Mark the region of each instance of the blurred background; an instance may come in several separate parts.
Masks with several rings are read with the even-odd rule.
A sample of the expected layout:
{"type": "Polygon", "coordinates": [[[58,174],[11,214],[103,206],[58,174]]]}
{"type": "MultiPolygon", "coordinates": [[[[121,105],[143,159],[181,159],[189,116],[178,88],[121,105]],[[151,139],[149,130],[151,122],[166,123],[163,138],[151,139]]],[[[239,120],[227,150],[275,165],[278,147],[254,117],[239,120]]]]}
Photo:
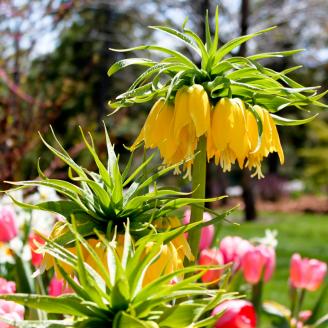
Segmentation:
{"type": "MultiPolygon", "coordinates": [[[[290,66],[303,65],[301,69],[290,75],[306,86],[321,85],[324,92],[327,88],[328,64],[328,1],[324,0],[173,0],[150,1],[140,0],[77,0],[73,1],[53,0],[0,0],[0,176],[1,190],[6,186],[1,182],[5,180],[31,179],[36,177],[36,159],[41,156],[41,166],[48,175],[66,177],[66,169],[47,153],[38,135],[38,131],[47,137],[51,124],[59,138],[72,155],[85,165],[90,164],[84,154],[78,129],[78,125],[93,133],[100,150],[105,150],[102,128],[102,120],[106,122],[117,151],[122,153],[123,160],[128,155],[123,145],[130,146],[138,133],[151,106],[126,108],[111,116],[107,102],[118,94],[126,90],[140,71],[133,66],[121,71],[113,77],[107,78],[107,70],[114,61],[135,54],[111,52],[108,48],[125,48],[141,44],[154,43],[173,46],[191,55],[179,42],[146,27],[150,25],[168,24],[178,29],[188,15],[190,28],[203,35],[203,18],[207,7],[212,18],[216,4],[220,9],[220,44],[236,36],[253,32],[277,24],[277,29],[241,47],[235,55],[245,55],[257,52],[280,51],[304,47],[304,52],[292,57],[271,59],[264,63],[278,71],[290,66]]],[[[257,218],[257,210],[274,210],[292,212],[328,212],[327,192],[328,188],[328,114],[323,111],[313,123],[303,126],[279,129],[286,156],[286,164],[281,168],[275,153],[264,162],[265,180],[250,179],[249,171],[235,170],[228,174],[223,174],[220,169],[212,164],[208,164],[208,196],[227,194],[232,196],[227,205],[235,202],[244,204],[244,216],[248,221],[257,218]]],[[[188,190],[188,182],[170,177],[172,183],[181,184],[188,190]]],[[[284,117],[296,117],[292,109],[283,112],[284,117]]],[[[303,115],[297,111],[298,118],[303,115]]],[[[144,57],[151,54],[143,53],[144,57]]]]}

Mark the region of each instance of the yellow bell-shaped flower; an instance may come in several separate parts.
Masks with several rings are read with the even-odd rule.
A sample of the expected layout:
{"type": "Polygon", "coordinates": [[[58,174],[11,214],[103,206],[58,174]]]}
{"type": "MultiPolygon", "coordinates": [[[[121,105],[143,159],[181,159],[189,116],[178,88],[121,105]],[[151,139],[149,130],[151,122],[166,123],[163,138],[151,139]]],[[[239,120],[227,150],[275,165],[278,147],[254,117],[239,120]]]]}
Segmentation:
{"type": "MultiPolygon", "coordinates": [[[[144,286],[148,284],[162,275],[171,273],[183,268],[184,259],[186,258],[190,261],[194,261],[194,256],[192,255],[190,247],[184,234],[181,234],[166,244],[161,246],[160,254],[156,261],[150,265],[145,274],[143,282],[144,286]]],[[[165,218],[163,217],[153,222],[154,226],[158,229],[162,229],[167,230],[181,226],[180,220],[176,217],[169,217],[165,218]]],[[[153,245],[151,242],[147,244],[145,252],[147,254],[150,250],[153,245]]]]}
{"type": "Polygon", "coordinates": [[[185,162],[184,169],[189,170],[192,164],[192,158],[197,147],[198,139],[201,135],[206,135],[209,130],[210,126],[211,107],[207,93],[201,85],[195,85],[188,87],[183,87],[177,91],[174,102],[174,107],[166,103],[164,99],[160,99],[154,104],[139,135],[130,149],[135,149],[140,142],[144,141],[146,148],[158,148],[165,165],[173,165],[180,162],[185,162]]]}
{"type": "Polygon", "coordinates": [[[248,159],[245,166],[250,169],[255,168],[255,173],[252,175],[257,175],[259,178],[264,176],[261,170],[261,163],[264,157],[266,157],[273,152],[277,152],[282,165],[284,162],[284,156],[276,126],[269,112],[261,107],[256,105],[253,108],[258,114],[262,122],[263,129],[260,147],[257,150],[258,138],[258,127],[254,116],[251,112],[247,111],[246,117],[248,134],[251,146],[251,150],[248,156],[248,159]]]}
{"type": "Polygon", "coordinates": [[[208,139],[207,144],[208,158],[215,156],[215,160],[216,164],[220,164],[224,171],[230,171],[232,165],[237,160],[241,169],[244,165],[244,162],[250,150],[250,144],[246,129],[246,112],[243,102],[239,99],[234,99],[222,98],[216,105],[214,108],[212,117],[211,128],[208,139]]]}

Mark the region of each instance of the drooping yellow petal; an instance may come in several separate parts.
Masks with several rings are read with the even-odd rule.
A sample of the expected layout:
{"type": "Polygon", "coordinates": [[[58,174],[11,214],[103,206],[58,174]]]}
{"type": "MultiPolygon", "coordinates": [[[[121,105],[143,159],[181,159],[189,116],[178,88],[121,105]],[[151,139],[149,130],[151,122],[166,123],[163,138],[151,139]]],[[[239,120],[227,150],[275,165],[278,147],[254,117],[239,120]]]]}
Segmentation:
{"type": "Polygon", "coordinates": [[[274,121],[270,114],[269,115],[269,119],[272,130],[272,142],[275,149],[278,153],[279,159],[281,164],[285,163],[284,162],[284,154],[280,141],[279,135],[274,121]]]}
{"type": "Polygon", "coordinates": [[[234,122],[234,116],[232,110],[233,110],[232,105],[230,99],[222,98],[216,105],[213,112],[211,129],[212,135],[212,139],[214,143],[216,150],[220,152],[227,148],[231,140],[232,136],[232,129],[234,122]]]}
{"type": "Polygon", "coordinates": [[[179,138],[181,130],[186,126],[190,124],[191,123],[191,119],[189,109],[189,95],[187,90],[189,90],[186,88],[182,88],[177,91],[175,98],[174,114],[173,123],[174,138],[179,138]]]}
{"type": "Polygon", "coordinates": [[[145,128],[143,127],[138,136],[130,148],[132,152],[133,151],[134,151],[141,142],[144,141],[144,134],[145,128]]]}
{"type": "Polygon", "coordinates": [[[211,108],[208,96],[204,89],[201,85],[195,84],[188,88],[189,102],[189,106],[190,116],[194,124],[196,131],[196,136],[199,137],[207,132],[210,126],[210,112],[211,108]]]}
{"type": "MultiPolygon", "coordinates": [[[[180,260],[183,261],[185,257],[187,257],[189,261],[193,261],[194,257],[191,251],[190,247],[186,238],[184,234],[181,234],[172,240],[172,242],[178,252],[180,260]]],[[[164,217],[159,219],[154,222],[154,227],[162,229],[167,230],[179,227],[181,226],[181,222],[180,221],[176,216],[171,216],[173,217],[164,217]]]]}
{"type": "MultiPolygon", "coordinates": [[[[143,281],[143,287],[160,277],[164,274],[168,274],[176,271],[182,268],[183,264],[179,257],[178,253],[174,246],[172,242],[161,246],[160,252],[159,256],[155,262],[150,265],[146,271],[143,281]]],[[[151,242],[146,245],[145,250],[145,254],[149,253],[153,246],[153,242],[151,242]]]]}
{"type": "Polygon", "coordinates": [[[254,152],[257,146],[258,142],[258,128],[256,120],[253,114],[249,111],[247,111],[246,114],[246,121],[248,138],[250,143],[250,152],[254,152]]]}
{"type": "Polygon", "coordinates": [[[148,148],[152,148],[157,147],[159,142],[162,141],[163,135],[163,128],[159,129],[160,123],[160,115],[165,109],[166,108],[164,99],[161,98],[154,104],[147,118],[144,126],[145,128],[144,136],[145,146],[148,148]]]}
{"type": "Polygon", "coordinates": [[[233,114],[234,116],[233,135],[231,136],[231,140],[229,146],[234,154],[235,154],[239,164],[240,168],[242,168],[244,164],[245,158],[249,152],[250,148],[250,144],[246,130],[245,108],[244,105],[240,99],[232,99],[231,102],[234,106],[233,114]]]}
{"type": "Polygon", "coordinates": [[[262,122],[263,131],[262,133],[261,144],[258,150],[255,152],[257,145],[258,134],[258,130],[255,119],[251,113],[247,114],[247,131],[251,145],[251,151],[248,157],[246,165],[249,168],[255,168],[255,172],[252,176],[256,175],[260,178],[264,176],[261,170],[261,163],[263,159],[273,152],[277,152],[279,156],[280,162],[283,163],[284,157],[283,150],[281,146],[278,133],[274,122],[269,112],[265,109],[259,106],[254,106],[253,108],[258,114],[262,122]]]}
{"type": "Polygon", "coordinates": [[[206,144],[207,159],[208,161],[215,155],[216,149],[214,145],[214,143],[212,135],[212,129],[210,124],[210,127],[207,133],[207,146],[206,144]]]}

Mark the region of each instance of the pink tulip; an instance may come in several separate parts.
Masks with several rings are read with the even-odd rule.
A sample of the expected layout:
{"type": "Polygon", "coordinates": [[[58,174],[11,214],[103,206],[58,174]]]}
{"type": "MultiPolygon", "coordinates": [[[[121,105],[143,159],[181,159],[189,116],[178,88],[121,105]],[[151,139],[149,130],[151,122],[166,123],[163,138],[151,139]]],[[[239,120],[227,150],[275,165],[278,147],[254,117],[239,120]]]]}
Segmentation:
{"type": "Polygon", "coordinates": [[[11,281],[7,281],[6,279],[0,277],[0,294],[10,294],[15,293],[16,289],[16,285],[15,282],[11,281]]]}
{"type": "Polygon", "coordinates": [[[253,306],[250,302],[243,300],[230,300],[226,301],[219,305],[213,310],[212,315],[214,315],[223,311],[223,315],[218,319],[214,327],[217,328],[256,328],[256,314],[255,310],[253,306]]]}
{"type": "Polygon", "coordinates": [[[63,279],[59,279],[54,276],[51,280],[49,285],[48,288],[48,294],[51,296],[55,296],[53,297],[59,296],[63,294],[71,293],[72,291],[67,285],[66,287],[63,279]]]}
{"type": "Polygon", "coordinates": [[[290,271],[290,277],[291,285],[295,288],[300,288],[305,289],[309,291],[314,291],[318,289],[322,283],[326,274],[327,270],[327,264],[321,261],[314,259],[310,259],[306,258],[302,259],[300,255],[296,253],[292,256],[291,260],[290,271]]]}
{"type": "MultiPolygon", "coordinates": [[[[200,250],[206,249],[210,247],[213,241],[215,230],[213,225],[209,225],[207,226],[206,226],[201,229],[201,233],[199,247],[200,250]]],[[[191,211],[189,209],[184,212],[184,216],[182,220],[184,225],[185,224],[189,224],[190,222],[191,211]]],[[[203,217],[203,221],[207,222],[211,220],[212,220],[212,216],[208,213],[204,211],[203,217]]]]}
{"type": "Polygon", "coordinates": [[[8,242],[18,235],[18,230],[15,219],[15,213],[12,207],[7,206],[0,208],[0,242],[8,242]]]}
{"type": "Polygon", "coordinates": [[[248,241],[237,236],[235,237],[227,236],[221,240],[220,246],[220,250],[223,256],[224,260],[224,264],[231,263],[233,263],[233,270],[236,271],[240,268],[241,262],[243,256],[252,246],[249,241],[248,241]]]}
{"type": "Polygon", "coordinates": [[[33,232],[32,232],[29,237],[29,244],[31,251],[31,261],[33,265],[33,266],[38,267],[40,266],[43,259],[43,255],[41,253],[37,253],[38,246],[36,245],[40,244],[44,244],[45,242],[41,237],[33,232]]]}
{"type": "Polygon", "coordinates": [[[261,279],[263,275],[264,282],[267,282],[271,277],[273,273],[275,266],[275,250],[271,247],[267,247],[263,245],[254,246],[247,251],[244,255],[242,261],[242,266],[244,277],[247,282],[251,284],[257,284],[261,279]]]}
{"type": "MultiPolygon", "coordinates": [[[[202,265],[223,265],[223,258],[221,252],[217,249],[205,249],[201,251],[199,259],[199,264],[202,265]]],[[[223,271],[219,269],[217,270],[208,270],[201,278],[202,281],[206,283],[216,282],[220,277],[222,272],[223,271]]]]}
{"type": "MultiPolygon", "coordinates": [[[[19,321],[24,319],[24,311],[25,311],[23,306],[11,301],[8,301],[0,300],[0,316],[1,316],[7,319],[12,320],[19,321]]],[[[0,321],[0,328],[10,328],[14,326],[12,326],[6,323],[0,321]]]]}

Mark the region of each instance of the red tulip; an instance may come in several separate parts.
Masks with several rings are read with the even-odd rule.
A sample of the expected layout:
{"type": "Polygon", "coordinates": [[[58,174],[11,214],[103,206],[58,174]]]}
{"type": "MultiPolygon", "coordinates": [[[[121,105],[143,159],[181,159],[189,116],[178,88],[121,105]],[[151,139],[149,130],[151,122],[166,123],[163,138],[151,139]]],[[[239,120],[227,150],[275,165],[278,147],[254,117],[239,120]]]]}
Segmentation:
{"type": "Polygon", "coordinates": [[[32,264],[36,267],[40,266],[43,259],[43,255],[39,253],[36,252],[38,248],[38,244],[44,244],[45,242],[41,237],[33,232],[32,232],[29,237],[29,244],[31,251],[31,260],[32,264]]]}
{"type": "Polygon", "coordinates": [[[244,277],[247,282],[251,284],[257,284],[261,279],[263,275],[263,281],[267,282],[271,277],[273,273],[275,266],[275,250],[271,247],[267,247],[263,245],[258,246],[254,246],[247,251],[244,255],[242,261],[242,266],[244,277]]]}
{"type": "Polygon", "coordinates": [[[327,270],[327,264],[323,262],[316,259],[312,259],[304,258],[303,260],[299,254],[294,254],[291,259],[290,272],[290,277],[291,285],[295,288],[300,288],[305,289],[309,291],[314,291],[318,289],[322,283],[326,274],[327,270]]]}
{"type": "Polygon", "coordinates": [[[224,311],[222,316],[218,319],[214,327],[217,328],[256,328],[256,313],[254,307],[250,302],[243,300],[230,300],[226,301],[218,306],[213,310],[212,315],[214,315],[220,312],[224,311]]]}
{"type": "MultiPolygon", "coordinates": [[[[223,258],[221,252],[217,249],[205,249],[201,251],[199,259],[199,264],[202,265],[223,265],[223,258]]],[[[222,270],[218,269],[219,270],[209,270],[202,276],[201,280],[204,282],[209,283],[217,281],[220,278],[222,270]]]]}
{"type": "Polygon", "coordinates": [[[0,242],[8,242],[18,235],[18,230],[15,219],[15,213],[12,207],[7,206],[0,208],[0,242]]]}
{"type": "Polygon", "coordinates": [[[233,263],[233,270],[236,271],[240,268],[241,262],[243,256],[252,246],[248,241],[236,236],[236,237],[227,236],[221,240],[220,246],[220,250],[223,256],[224,260],[224,264],[231,263],[233,263]]]}
{"type": "MultiPolygon", "coordinates": [[[[199,247],[200,250],[206,249],[210,247],[211,247],[213,241],[215,230],[213,225],[210,225],[206,226],[201,229],[201,233],[199,247]]],[[[190,222],[191,211],[189,209],[184,212],[184,216],[182,220],[184,225],[185,224],[189,224],[190,222]]],[[[208,221],[212,220],[212,216],[208,213],[204,211],[203,217],[203,221],[207,222],[208,221]]]]}

